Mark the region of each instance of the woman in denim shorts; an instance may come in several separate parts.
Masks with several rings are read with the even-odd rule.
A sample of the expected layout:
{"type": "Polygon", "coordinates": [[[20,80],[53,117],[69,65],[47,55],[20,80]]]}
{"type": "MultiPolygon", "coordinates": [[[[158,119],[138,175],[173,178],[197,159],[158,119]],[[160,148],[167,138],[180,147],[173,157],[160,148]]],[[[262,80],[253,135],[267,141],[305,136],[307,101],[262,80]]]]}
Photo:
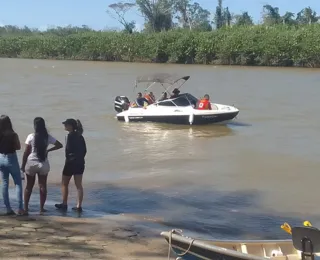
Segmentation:
{"type": "Polygon", "coordinates": [[[29,202],[35,182],[36,175],[38,175],[38,180],[40,192],[40,214],[42,214],[46,211],[44,207],[47,195],[47,177],[50,170],[49,162],[47,156],[49,152],[60,149],[63,147],[61,143],[51,136],[48,132],[46,128],[44,119],[40,117],[36,117],[34,120],[34,133],[29,134],[25,142],[26,146],[25,148],[21,170],[26,173],[27,182],[24,194],[24,206],[25,214],[28,214],[28,208],[29,202]],[[53,145],[53,147],[47,150],[49,145],[53,145]]]}

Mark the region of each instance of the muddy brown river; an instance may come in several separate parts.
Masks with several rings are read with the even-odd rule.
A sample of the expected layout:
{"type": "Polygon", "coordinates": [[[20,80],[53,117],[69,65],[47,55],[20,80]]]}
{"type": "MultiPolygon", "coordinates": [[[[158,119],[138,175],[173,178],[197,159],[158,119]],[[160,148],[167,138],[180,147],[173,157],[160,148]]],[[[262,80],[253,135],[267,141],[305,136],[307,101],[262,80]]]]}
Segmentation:
{"type": "MultiPolygon", "coordinates": [[[[78,118],[83,122],[88,149],[84,179],[86,190],[86,200],[88,212],[97,212],[101,214],[116,214],[120,213],[157,219],[162,229],[177,227],[205,236],[236,238],[245,237],[282,237],[287,235],[278,227],[285,221],[301,224],[301,220],[306,219],[320,224],[319,189],[320,171],[319,105],[320,90],[319,86],[320,70],[298,69],[177,65],[35,60],[0,59],[0,112],[10,116],[22,142],[33,129],[33,117],[43,116],[51,134],[63,143],[65,134],[61,121],[71,117],[78,118]],[[188,75],[192,78],[180,89],[198,97],[208,93],[212,101],[223,104],[234,105],[241,110],[236,120],[227,126],[185,126],[145,123],[125,123],[116,121],[113,106],[114,97],[118,95],[132,96],[136,76],[155,72],[165,72],[188,75]]],[[[64,158],[64,150],[50,154],[51,171],[48,180],[50,184],[48,207],[60,198],[59,184],[64,158]]],[[[34,193],[33,198],[36,207],[38,202],[38,195],[34,193]]]]}

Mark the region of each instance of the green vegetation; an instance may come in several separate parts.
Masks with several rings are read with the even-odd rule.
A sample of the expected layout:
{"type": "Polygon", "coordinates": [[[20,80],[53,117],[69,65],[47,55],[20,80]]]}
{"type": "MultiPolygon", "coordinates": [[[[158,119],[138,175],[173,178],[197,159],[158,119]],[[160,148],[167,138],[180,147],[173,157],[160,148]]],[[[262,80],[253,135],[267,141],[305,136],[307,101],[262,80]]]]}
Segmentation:
{"type": "Polygon", "coordinates": [[[309,7],[304,9],[295,16],[291,11],[280,16],[278,8],[268,5],[264,5],[263,24],[254,25],[251,17],[247,12],[237,15],[231,14],[228,7],[224,8],[221,0],[218,1],[213,23],[209,21],[210,13],[196,3],[191,4],[189,0],[159,0],[150,5],[150,0],[137,0],[135,4],[118,3],[108,6],[116,12],[115,16],[124,27],[123,32],[109,31],[94,31],[86,26],[78,27],[52,28],[44,32],[27,28],[18,28],[14,26],[0,27],[0,57],[6,57],[58,59],[93,60],[109,61],[190,63],[203,64],[244,65],[320,67],[320,26],[316,12],[309,7]],[[136,5],[145,18],[145,29],[141,32],[134,32],[135,21],[126,22],[125,13],[136,5]],[[174,16],[179,23],[174,23],[174,16]]]}

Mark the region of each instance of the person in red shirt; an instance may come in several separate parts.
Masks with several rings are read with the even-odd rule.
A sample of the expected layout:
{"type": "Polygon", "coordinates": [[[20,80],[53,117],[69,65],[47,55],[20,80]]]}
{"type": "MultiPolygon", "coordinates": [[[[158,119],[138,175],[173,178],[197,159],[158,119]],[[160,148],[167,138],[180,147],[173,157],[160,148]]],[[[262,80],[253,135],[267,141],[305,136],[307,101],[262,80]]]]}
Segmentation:
{"type": "Polygon", "coordinates": [[[207,94],[203,96],[205,97],[204,98],[200,100],[198,104],[197,109],[204,110],[212,110],[210,100],[210,98],[208,94],[207,94]]]}

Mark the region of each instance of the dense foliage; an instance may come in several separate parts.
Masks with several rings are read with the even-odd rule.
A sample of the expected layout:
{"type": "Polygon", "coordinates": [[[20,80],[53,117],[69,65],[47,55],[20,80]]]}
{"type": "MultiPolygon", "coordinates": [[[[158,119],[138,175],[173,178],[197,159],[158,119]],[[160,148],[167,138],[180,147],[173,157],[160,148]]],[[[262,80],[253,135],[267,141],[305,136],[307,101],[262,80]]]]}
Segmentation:
{"type": "Polygon", "coordinates": [[[60,59],[117,61],[167,62],[178,63],[219,64],[244,65],[291,66],[303,66],[316,67],[320,66],[320,24],[296,26],[279,25],[271,27],[261,26],[248,26],[225,28],[209,32],[201,32],[180,30],[156,33],[137,33],[129,34],[122,32],[81,32],[65,36],[60,36],[52,34],[25,36],[12,36],[0,37],[0,57],[6,57],[60,59]]]}
{"type": "Polygon", "coordinates": [[[210,22],[210,12],[191,0],[137,0],[131,3],[120,2],[109,5],[108,13],[117,20],[123,27],[123,31],[96,31],[85,25],[81,27],[52,27],[45,31],[8,25],[0,27],[0,57],[7,57],[57,59],[95,60],[108,61],[128,61],[212,64],[245,65],[320,67],[320,30],[319,17],[313,9],[306,7],[296,14],[287,11],[280,15],[279,8],[268,5],[263,5],[262,23],[256,26],[247,11],[240,14],[232,14],[228,7],[223,7],[223,0],[217,0],[217,7],[210,22]],[[125,14],[133,8],[137,8],[145,19],[144,29],[140,32],[135,31],[135,21],[126,21],[125,14]]]}

